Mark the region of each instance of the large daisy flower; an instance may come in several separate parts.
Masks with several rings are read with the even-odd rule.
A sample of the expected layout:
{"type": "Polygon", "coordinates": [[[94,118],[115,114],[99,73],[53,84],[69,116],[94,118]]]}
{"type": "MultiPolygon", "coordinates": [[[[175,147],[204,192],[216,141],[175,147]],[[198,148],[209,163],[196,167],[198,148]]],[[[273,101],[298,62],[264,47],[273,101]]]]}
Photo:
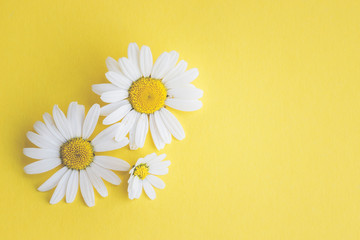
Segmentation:
{"type": "Polygon", "coordinates": [[[141,196],[142,188],[151,200],[156,199],[156,194],[153,186],[157,188],[162,189],[165,187],[165,183],[159,178],[154,175],[164,175],[168,173],[168,166],[170,165],[170,161],[163,161],[167,154],[163,154],[158,156],[154,153],[153,153],[139,159],[130,171],[130,177],[128,181],[128,195],[130,199],[137,199],[141,196]]]}
{"type": "Polygon", "coordinates": [[[89,138],[92,134],[98,121],[100,110],[99,104],[94,104],[85,117],[85,109],[83,105],[79,105],[73,101],[68,108],[66,117],[56,104],[53,109],[53,117],[47,113],[43,114],[44,123],[39,121],[34,124],[34,128],[37,133],[29,131],[27,134],[28,139],[39,148],[24,148],[23,152],[28,157],[39,160],[28,165],[24,169],[27,174],[37,174],[46,172],[59,166],[63,166],[37,189],[40,191],[48,191],[56,187],[56,188],[50,200],[50,204],[57,204],[66,194],[66,202],[70,203],[74,201],[80,184],[80,190],[86,204],[90,207],[95,205],[94,191],[93,186],[101,196],[106,197],[108,193],[104,183],[101,178],[115,185],[120,185],[120,178],[110,170],[129,171],[130,165],[125,161],[114,157],[97,155],[97,153],[118,149],[128,144],[129,140],[125,138],[119,141],[114,141],[111,127],[103,131],[90,141],[89,138]]]}
{"type": "Polygon", "coordinates": [[[196,79],[199,73],[196,68],[191,69],[186,71],[187,63],[182,60],[176,65],[179,55],[176,51],[165,52],[153,63],[153,58],[150,48],[146,46],[142,46],[140,51],[136,43],[131,43],[128,48],[128,58],[124,57],[120,58],[118,62],[109,56],[106,60],[106,64],[109,71],[105,74],[107,79],[112,83],[102,84],[97,84],[92,86],[93,91],[100,96],[103,101],[109,104],[101,108],[101,115],[106,116],[102,124],[109,125],[116,123],[115,139],[119,140],[125,137],[129,132],[130,144],[130,149],[134,150],[143,147],[148,132],[149,126],[154,143],[157,149],[162,149],[165,145],[170,143],[173,135],[176,139],[181,140],[186,136],[181,125],[174,115],[165,108],[166,106],[183,111],[194,111],[202,108],[202,102],[197,100],[203,96],[203,91],[195,87],[190,83],[196,79]]]}

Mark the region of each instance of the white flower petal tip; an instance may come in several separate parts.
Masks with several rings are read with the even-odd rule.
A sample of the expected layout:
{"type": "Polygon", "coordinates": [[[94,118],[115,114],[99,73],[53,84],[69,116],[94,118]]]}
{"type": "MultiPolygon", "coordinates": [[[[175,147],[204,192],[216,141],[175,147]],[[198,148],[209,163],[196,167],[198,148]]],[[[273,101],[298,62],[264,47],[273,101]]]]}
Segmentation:
{"type": "Polygon", "coordinates": [[[116,86],[110,83],[106,83],[102,84],[96,84],[92,85],[92,91],[98,95],[100,95],[100,96],[104,93],[109,91],[113,91],[120,90],[119,87],[116,86]]]}
{"type": "Polygon", "coordinates": [[[139,53],[140,53],[138,45],[135,43],[130,43],[128,47],[128,58],[133,64],[135,66],[138,68],[139,68],[139,53]]]}
{"type": "Polygon", "coordinates": [[[51,149],[35,148],[24,148],[23,150],[23,154],[28,157],[30,158],[37,159],[41,159],[56,158],[60,157],[60,152],[55,149],[51,149]]]}
{"type": "Polygon", "coordinates": [[[141,195],[143,189],[148,197],[153,201],[156,197],[156,193],[153,187],[160,189],[165,189],[165,184],[160,178],[154,175],[163,175],[168,173],[168,168],[170,164],[170,160],[163,161],[167,154],[163,154],[158,156],[154,153],[148,155],[143,158],[139,158],[136,163],[129,172],[130,176],[128,183],[128,195],[129,199],[138,199],[141,195]]]}
{"type": "Polygon", "coordinates": [[[95,156],[94,162],[103,167],[108,169],[120,171],[129,171],[130,167],[130,164],[123,160],[118,158],[107,156],[95,156]]]}
{"type": "Polygon", "coordinates": [[[38,160],[23,167],[26,174],[37,174],[49,171],[59,166],[63,167],[57,171],[37,189],[42,192],[56,188],[50,200],[50,204],[56,204],[65,198],[66,203],[72,203],[75,199],[80,187],[80,191],[86,205],[90,207],[95,206],[94,188],[103,198],[109,195],[103,180],[105,180],[115,185],[119,185],[122,180],[111,170],[122,171],[128,171],[130,167],[129,163],[121,159],[107,156],[99,156],[98,152],[110,151],[121,148],[129,144],[129,139],[124,137],[115,142],[115,136],[119,126],[115,124],[101,132],[92,140],[90,138],[97,124],[100,113],[100,107],[97,103],[92,106],[85,116],[85,107],[75,102],[70,102],[66,116],[56,104],[53,109],[53,117],[46,112],[43,116],[45,124],[39,121],[34,124],[35,133],[29,131],[26,135],[31,142],[40,148],[23,148],[23,155],[38,160]]]}
{"type": "Polygon", "coordinates": [[[105,75],[108,80],[114,85],[121,89],[126,90],[131,86],[132,81],[126,77],[121,73],[117,72],[110,71],[105,74],[105,75]]]}
{"type": "Polygon", "coordinates": [[[111,57],[107,57],[105,63],[106,61],[106,65],[109,71],[120,72],[120,68],[118,62],[114,59],[111,57]]]}
{"type": "Polygon", "coordinates": [[[188,86],[186,87],[181,87],[173,89],[170,89],[168,92],[169,97],[187,100],[195,100],[203,97],[203,90],[198,89],[194,87],[190,87],[188,86]]]}
{"type": "Polygon", "coordinates": [[[151,73],[153,66],[153,59],[151,51],[149,47],[144,45],[141,49],[140,52],[139,64],[141,73],[143,77],[149,77],[151,73]]]}
{"type": "Polygon", "coordinates": [[[94,104],[90,109],[86,116],[83,124],[82,135],[82,136],[84,139],[88,139],[92,134],[97,124],[100,114],[100,108],[99,104],[94,104]]]}
{"type": "Polygon", "coordinates": [[[115,150],[119,149],[129,144],[129,140],[128,138],[124,138],[119,141],[115,141],[115,140],[116,139],[113,138],[105,140],[98,144],[94,145],[94,148],[95,152],[103,152],[115,150]]]}
{"type": "MultiPolygon", "coordinates": [[[[100,114],[105,117],[103,121],[104,125],[118,124],[113,133],[115,141],[120,141],[129,134],[129,146],[130,150],[135,150],[144,146],[149,128],[155,147],[159,150],[163,149],[166,144],[170,144],[173,136],[179,140],[185,139],[185,132],[178,120],[170,112],[163,110],[166,106],[182,111],[195,111],[201,109],[203,104],[199,99],[203,97],[203,91],[197,88],[191,83],[199,76],[199,72],[197,68],[186,70],[188,65],[186,61],[182,60],[179,61],[179,53],[175,51],[165,52],[160,55],[156,60],[153,60],[152,52],[148,46],[139,46],[135,43],[130,43],[127,52],[128,57],[122,57],[117,61],[110,57],[105,60],[109,71],[105,75],[109,83],[97,84],[92,86],[93,91],[100,96],[101,100],[107,104],[101,108],[100,114]]],[[[34,141],[36,141],[36,136],[34,136],[34,141]]]]}
{"type": "Polygon", "coordinates": [[[198,110],[203,107],[201,106],[203,105],[201,101],[197,100],[189,100],[177,99],[173,98],[175,99],[167,99],[165,102],[166,105],[172,108],[183,111],[194,111],[198,110]]]}
{"type": "Polygon", "coordinates": [[[25,173],[30,174],[37,174],[49,171],[55,168],[61,164],[61,159],[59,158],[51,158],[49,159],[45,159],[34,162],[24,167],[24,169],[25,173]]]}
{"type": "Polygon", "coordinates": [[[119,59],[119,65],[122,73],[128,78],[133,81],[135,81],[141,77],[141,75],[139,67],[137,66],[132,62],[128,59],[124,57],[123,57],[119,59]]]}

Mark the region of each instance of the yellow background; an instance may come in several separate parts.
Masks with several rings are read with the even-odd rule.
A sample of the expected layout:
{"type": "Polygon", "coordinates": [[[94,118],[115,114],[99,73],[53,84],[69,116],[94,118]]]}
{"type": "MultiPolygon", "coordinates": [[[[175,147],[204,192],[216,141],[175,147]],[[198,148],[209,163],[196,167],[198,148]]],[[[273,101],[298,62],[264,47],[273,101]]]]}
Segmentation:
{"type": "MultiPolygon", "coordinates": [[[[0,239],[264,239],[360,239],[360,44],[360,1],[242,1],[214,0],[192,1],[185,0],[117,1],[18,1],[2,0],[0,4],[0,93],[0,154],[1,158],[0,175],[1,196],[0,207],[0,239]],[[105,199],[96,194],[96,206],[88,209],[79,194],[73,204],[66,204],[64,200],[55,206],[48,203],[53,191],[42,193],[35,189],[54,172],[36,175],[26,175],[22,168],[32,160],[22,155],[22,148],[32,146],[25,135],[44,112],[51,112],[53,104],[59,104],[64,111],[72,100],[76,100],[88,108],[95,103],[103,103],[91,90],[92,84],[105,82],[105,57],[111,56],[117,59],[127,54],[127,47],[130,42],[151,46],[155,59],[164,51],[176,50],[189,66],[199,68],[200,75],[193,84],[204,90],[203,107],[200,111],[188,113],[173,111],[184,127],[187,135],[183,141],[174,141],[159,153],[167,154],[172,163],[169,174],[161,178],[168,184],[164,190],[157,190],[157,200],[151,201],[143,194],[139,200],[130,201],[127,197],[127,174],[119,173],[123,183],[119,186],[106,184],[110,195],[105,199]]],[[[156,150],[148,135],[145,148],[132,152],[126,148],[109,153],[133,163],[139,158],[156,150]]],[[[105,128],[99,124],[97,131],[105,128]]]]}

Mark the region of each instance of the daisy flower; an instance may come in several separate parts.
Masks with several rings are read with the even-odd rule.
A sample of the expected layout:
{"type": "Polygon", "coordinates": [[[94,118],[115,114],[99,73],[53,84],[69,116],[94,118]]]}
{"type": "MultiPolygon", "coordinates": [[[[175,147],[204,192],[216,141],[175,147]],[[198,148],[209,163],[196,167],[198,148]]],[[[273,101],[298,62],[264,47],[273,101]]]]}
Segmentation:
{"type": "Polygon", "coordinates": [[[70,203],[74,201],[78,190],[80,184],[80,190],[86,204],[90,207],[95,205],[94,191],[93,186],[102,197],[106,197],[108,193],[104,183],[101,178],[115,185],[120,185],[120,178],[110,170],[129,171],[130,165],[125,161],[114,157],[98,155],[98,152],[110,151],[124,147],[129,141],[125,138],[118,142],[113,139],[112,131],[111,127],[101,132],[91,142],[89,139],[95,128],[100,114],[100,105],[94,104],[85,117],[85,109],[83,105],[79,105],[73,101],[68,108],[66,117],[56,104],[53,109],[53,117],[46,112],[43,116],[44,123],[39,121],[34,124],[34,128],[37,133],[29,131],[27,134],[28,139],[39,148],[24,148],[23,153],[28,157],[39,160],[24,167],[26,174],[37,174],[49,171],[59,166],[63,166],[37,189],[40,191],[48,191],[56,187],[56,188],[50,200],[50,204],[57,204],[66,194],[66,202],[70,203]]]}
{"type": "Polygon", "coordinates": [[[195,87],[190,83],[197,78],[199,74],[198,70],[194,68],[186,71],[187,63],[182,60],[176,65],[179,55],[176,51],[166,52],[160,55],[153,65],[152,54],[150,48],[146,46],[142,46],[140,51],[136,43],[130,43],[128,50],[128,58],[124,57],[120,58],[118,62],[109,56],[106,60],[106,64],[109,71],[105,74],[110,83],[93,85],[92,88],[95,93],[101,96],[102,101],[109,104],[101,108],[101,115],[106,116],[102,124],[109,125],[116,123],[115,139],[119,140],[125,137],[129,132],[130,145],[130,149],[134,150],[143,147],[150,126],[151,135],[155,145],[158,150],[162,149],[165,145],[170,143],[173,135],[176,139],[181,140],[186,136],[181,125],[174,115],[165,108],[166,106],[183,111],[194,111],[202,108],[202,102],[197,100],[203,96],[203,91],[195,87]]]}
{"type": "Polygon", "coordinates": [[[161,189],[165,188],[165,183],[161,179],[153,175],[164,175],[168,173],[168,166],[170,165],[170,161],[161,161],[166,157],[166,153],[158,156],[154,153],[153,153],[139,159],[130,171],[130,177],[128,181],[128,195],[130,199],[138,199],[141,195],[143,187],[145,192],[152,201],[156,198],[156,194],[153,186],[157,188],[161,189]]]}

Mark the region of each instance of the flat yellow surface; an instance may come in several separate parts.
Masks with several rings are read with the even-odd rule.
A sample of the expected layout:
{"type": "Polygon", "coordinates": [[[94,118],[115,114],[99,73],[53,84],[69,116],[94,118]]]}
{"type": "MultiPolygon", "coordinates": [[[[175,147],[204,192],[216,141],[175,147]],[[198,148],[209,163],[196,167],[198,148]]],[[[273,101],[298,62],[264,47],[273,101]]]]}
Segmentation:
{"type": "MultiPolygon", "coordinates": [[[[0,239],[197,239],[291,239],[360,239],[360,1],[229,1],[225,0],[181,1],[65,1],[61,0],[39,1],[2,0],[0,4],[0,112],[1,159],[0,174],[0,239]],[[88,209],[79,194],[73,204],[66,204],[64,200],[54,206],[48,203],[53,191],[42,193],[35,189],[54,172],[37,175],[26,175],[22,168],[32,160],[22,155],[22,148],[32,146],[25,135],[44,112],[51,112],[53,104],[58,104],[64,111],[73,99],[89,108],[94,103],[103,103],[91,90],[92,84],[105,82],[105,57],[111,56],[117,59],[127,54],[127,46],[131,41],[150,46],[156,58],[164,51],[176,50],[189,66],[198,68],[201,74],[193,84],[204,90],[203,107],[200,111],[188,113],[173,111],[183,125],[187,135],[183,141],[175,140],[162,151],[172,163],[169,174],[161,177],[168,184],[164,190],[157,190],[157,200],[151,201],[143,194],[140,199],[131,201],[127,196],[127,173],[118,174],[123,181],[120,186],[106,184],[110,195],[105,199],[96,194],[96,206],[88,209]]],[[[133,163],[139,158],[156,150],[149,135],[145,147],[134,152],[126,148],[108,153],[133,163]]],[[[97,131],[105,128],[100,124],[97,131]]]]}

